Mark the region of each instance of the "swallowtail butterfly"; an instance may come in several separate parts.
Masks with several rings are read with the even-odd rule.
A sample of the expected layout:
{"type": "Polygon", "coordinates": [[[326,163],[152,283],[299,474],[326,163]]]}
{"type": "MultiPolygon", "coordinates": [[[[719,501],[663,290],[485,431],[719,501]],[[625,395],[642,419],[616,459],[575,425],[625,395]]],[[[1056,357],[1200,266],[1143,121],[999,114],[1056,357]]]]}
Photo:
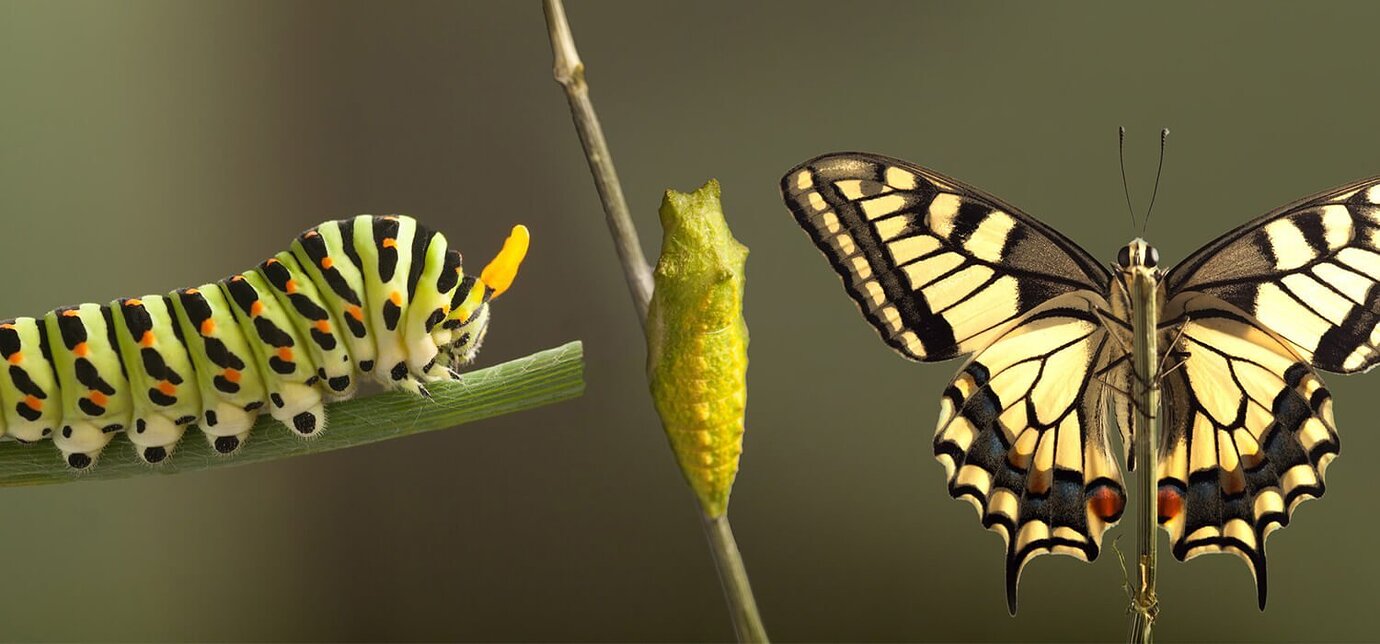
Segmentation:
{"type": "Polygon", "coordinates": [[[386,386],[425,395],[425,383],[459,378],[453,369],[472,360],[489,326],[489,301],[508,289],[528,248],[528,232],[518,225],[497,256],[477,278],[463,274],[460,254],[440,235],[406,216],[364,216],[327,222],[300,235],[291,246],[255,268],[216,282],[171,293],[59,308],[40,318],[18,318],[0,322],[0,433],[27,444],[51,437],[71,468],[89,468],[116,432],[124,431],[142,459],[153,464],[167,459],[189,425],[196,424],[219,453],[230,454],[243,444],[262,409],[300,436],[313,437],[327,427],[323,402],[351,397],[360,371],[386,386]]]}
{"type": "Polygon", "coordinates": [[[1171,535],[1173,556],[1182,561],[1206,553],[1229,552],[1243,559],[1255,577],[1261,609],[1267,593],[1265,541],[1270,532],[1286,525],[1298,503],[1324,495],[1324,471],[1339,449],[1330,395],[1314,369],[1340,373],[1366,371],[1380,359],[1380,176],[1361,180],[1290,203],[1220,237],[1165,273],[1158,266],[1158,252],[1138,238],[1121,249],[1111,270],[1061,234],[1002,201],[948,177],[905,161],[864,153],[838,153],[812,159],[787,172],[780,185],[788,207],[841,277],[845,288],[886,343],[906,358],[928,362],[972,355],[943,394],[933,453],[946,470],[949,494],[974,504],[982,523],[1005,539],[1008,605],[1014,614],[1019,573],[1031,557],[1054,552],[1092,561],[1098,554],[1103,533],[1123,514],[1127,491],[1108,436],[1120,426],[1124,445],[1132,445],[1130,413],[1132,310],[1126,279],[1137,270],[1147,277],[1158,309],[1159,385],[1163,431],[1156,458],[1159,524],[1171,535]]]}

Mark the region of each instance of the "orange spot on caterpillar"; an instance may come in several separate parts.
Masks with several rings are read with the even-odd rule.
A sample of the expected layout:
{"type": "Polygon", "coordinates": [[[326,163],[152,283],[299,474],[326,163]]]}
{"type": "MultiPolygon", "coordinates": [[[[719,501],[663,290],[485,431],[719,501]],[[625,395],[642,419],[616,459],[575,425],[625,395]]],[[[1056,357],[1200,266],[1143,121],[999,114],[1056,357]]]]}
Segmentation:
{"type": "Polygon", "coordinates": [[[75,309],[68,309],[70,310],[63,311],[62,314],[65,317],[75,317],[79,315],[79,311],[75,309]]]}
{"type": "Polygon", "coordinates": [[[286,347],[282,347],[277,350],[277,355],[281,360],[289,362],[293,360],[294,355],[292,349],[286,347]]]}
{"type": "Polygon", "coordinates": [[[142,306],[143,304],[141,300],[134,298],[132,298],[125,301],[124,305],[128,307],[133,307],[142,306]]]}
{"type": "Polygon", "coordinates": [[[264,309],[264,305],[262,301],[256,301],[251,304],[250,310],[250,315],[256,317],[262,315],[264,309]]]}
{"type": "Polygon", "coordinates": [[[1099,485],[1093,492],[1088,502],[1095,516],[1104,521],[1109,522],[1118,519],[1124,509],[1125,499],[1117,490],[1107,485],[1099,485]]]}
{"type": "Polygon", "coordinates": [[[289,279],[285,285],[285,289],[288,294],[295,294],[298,290],[298,285],[296,281],[297,280],[289,279]]]}
{"type": "Polygon", "coordinates": [[[41,411],[43,404],[41,400],[32,395],[27,395],[23,402],[26,406],[35,411],[41,411]]]}
{"type": "Polygon", "coordinates": [[[243,281],[244,279],[243,275],[235,275],[230,278],[230,281],[235,282],[243,281]]]}
{"type": "Polygon", "coordinates": [[[6,324],[0,324],[0,329],[15,329],[14,325],[9,323],[4,323],[6,324]]]}
{"type": "Polygon", "coordinates": [[[321,268],[326,269],[332,268],[334,263],[332,257],[327,256],[320,259],[320,264],[321,268]]]}
{"type": "Polygon", "coordinates": [[[73,354],[79,357],[86,357],[89,353],[89,348],[87,342],[79,342],[73,349],[73,354]]]}
{"type": "Polygon", "coordinates": [[[23,352],[15,352],[9,356],[8,361],[12,364],[16,365],[21,363],[23,359],[23,352]]]}
{"type": "Polygon", "coordinates": [[[172,396],[177,392],[177,386],[166,380],[163,380],[157,385],[160,392],[167,396],[172,396]]]}
{"type": "Polygon", "coordinates": [[[143,335],[140,341],[141,346],[146,347],[150,347],[154,345],[155,341],[155,337],[153,331],[146,331],[143,335]]]}
{"type": "Polygon", "coordinates": [[[188,288],[183,292],[190,295],[196,295],[200,293],[199,289],[195,288],[188,288]]]}
{"type": "Polygon", "coordinates": [[[402,298],[401,293],[397,291],[393,291],[389,297],[390,302],[397,306],[401,307],[402,303],[402,298]]]}
{"type": "Polygon", "coordinates": [[[1160,522],[1165,522],[1176,517],[1182,512],[1183,504],[1183,497],[1179,490],[1170,485],[1160,485],[1157,496],[1158,518],[1160,522]]]}
{"type": "Polygon", "coordinates": [[[383,239],[381,245],[385,248],[396,248],[397,244],[395,238],[389,238],[383,239]]]}
{"type": "Polygon", "coordinates": [[[363,314],[361,309],[359,306],[351,305],[346,311],[350,316],[358,321],[363,321],[363,314]]]}
{"type": "Polygon", "coordinates": [[[279,263],[279,261],[275,258],[270,258],[265,261],[265,264],[270,265],[275,265],[279,263]]]}
{"type": "Polygon", "coordinates": [[[108,397],[103,393],[99,391],[91,391],[88,397],[94,404],[104,407],[108,402],[108,397]]]}
{"type": "Polygon", "coordinates": [[[315,329],[323,333],[331,333],[331,323],[327,320],[315,321],[314,325],[315,329]]]}
{"type": "Polygon", "coordinates": [[[222,374],[228,382],[237,383],[240,381],[242,375],[240,371],[235,369],[226,369],[222,374]]]}
{"type": "Polygon", "coordinates": [[[213,319],[208,318],[201,323],[200,330],[201,335],[206,336],[210,336],[216,331],[216,326],[213,319]]]}
{"type": "Polygon", "coordinates": [[[315,230],[311,230],[302,235],[306,238],[314,238],[319,236],[319,233],[315,230]]]}

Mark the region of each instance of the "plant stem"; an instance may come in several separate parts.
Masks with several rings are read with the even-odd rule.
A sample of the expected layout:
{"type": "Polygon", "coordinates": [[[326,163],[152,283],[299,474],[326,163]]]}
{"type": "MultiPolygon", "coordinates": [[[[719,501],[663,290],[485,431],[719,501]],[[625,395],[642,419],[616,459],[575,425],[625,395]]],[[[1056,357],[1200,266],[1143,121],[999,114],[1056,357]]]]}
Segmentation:
{"type": "Polygon", "coordinates": [[[726,514],[715,517],[704,516],[704,527],[710,543],[721,584],[730,607],[730,613],[739,642],[768,642],[768,637],[761,619],[739,551],[726,514]]]}
{"type": "Polygon", "coordinates": [[[453,427],[464,423],[544,405],[576,397],[584,391],[582,344],[577,341],[492,367],[464,373],[462,381],[428,384],[430,399],[402,392],[393,392],[326,405],[329,427],[319,436],[306,441],[263,413],[248,442],[232,456],[219,455],[194,431],[188,433],[168,460],[155,467],[140,461],[123,435],[112,441],[93,468],[78,471],[70,469],[49,442],[27,445],[10,442],[0,444],[0,487],[116,479],[144,475],[162,475],[247,464],[323,452],[453,427]]]}
{"type": "MultiPolygon", "coordinates": [[[[622,265],[636,312],[645,327],[654,282],[651,268],[647,262],[629,212],[602,129],[589,96],[589,87],[585,80],[585,68],[579,57],[561,0],[542,0],[554,57],[554,78],[564,88],[571,110],[574,123],[582,143],[606,216],[606,220],[622,265]]],[[[768,641],[736,542],[726,515],[711,517],[701,514],[739,642],[764,642],[768,641]]]]}
{"type": "Polygon", "coordinates": [[[1137,525],[1138,558],[1136,562],[1137,580],[1132,599],[1129,641],[1147,644],[1152,641],[1152,627],[1158,613],[1156,583],[1158,510],[1157,505],[1157,458],[1159,441],[1160,392],[1158,387],[1159,365],[1157,330],[1159,315],[1155,280],[1143,272],[1132,272],[1128,281],[1132,305],[1132,360],[1133,376],[1131,390],[1133,396],[1135,456],[1141,503],[1137,525]]]}
{"type": "Polygon", "coordinates": [[[544,7],[554,58],[554,78],[565,90],[576,129],[581,140],[606,217],[607,223],[626,276],[630,292],[640,320],[645,321],[653,287],[653,275],[644,254],[624,196],[606,140],[589,96],[589,87],[585,80],[585,68],[580,58],[560,0],[544,0],[544,7]]]}

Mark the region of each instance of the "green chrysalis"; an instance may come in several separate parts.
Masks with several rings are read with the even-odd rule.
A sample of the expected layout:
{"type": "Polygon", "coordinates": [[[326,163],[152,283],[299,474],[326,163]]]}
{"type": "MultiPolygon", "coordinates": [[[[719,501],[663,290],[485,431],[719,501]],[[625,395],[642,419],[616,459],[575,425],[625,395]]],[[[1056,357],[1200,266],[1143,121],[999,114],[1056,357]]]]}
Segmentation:
{"type": "Polygon", "coordinates": [[[647,320],[648,374],[654,402],[680,466],[707,516],[716,517],[726,513],[731,488],[738,469],[744,429],[748,332],[742,313],[745,262],[748,250],[731,235],[721,208],[719,183],[713,179],[689,195],[668,189],[659,210],[664,233],[661,256],[655,270],[655,288],[647,320]]]}

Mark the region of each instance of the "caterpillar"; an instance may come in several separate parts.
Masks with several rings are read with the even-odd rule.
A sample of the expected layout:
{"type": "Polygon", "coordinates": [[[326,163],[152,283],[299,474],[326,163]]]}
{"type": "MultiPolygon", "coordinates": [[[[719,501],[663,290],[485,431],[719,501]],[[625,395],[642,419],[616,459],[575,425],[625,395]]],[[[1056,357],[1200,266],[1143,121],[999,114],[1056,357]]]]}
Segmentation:
{"type": "Polygon", "coordinates": [[[247,271],[214,282],[169,293],[57,308],[40,318],[21,317],[0,322],[0,435],[28,444],[51,438],[70,468],[90,468],[116,433],[125,432],[141,460],[154,465],[168,458],[189,426],[196,425],[218,453],[231,454],[244,444],[263,410],[300,437],[314,437],[327,427],[324,403],[353,396],[362,373],[387,387],[425,395],[427,383],[459,378],[455,368],[473,360],[489,326],[488,302],[509,288],[528,249],[527,228],[516,225],[497,256],[475,277],[463,274],[461,255],[439,234],[404,216],[363,216],[326,222],[301,234],[284,250],[247,271]]]}

